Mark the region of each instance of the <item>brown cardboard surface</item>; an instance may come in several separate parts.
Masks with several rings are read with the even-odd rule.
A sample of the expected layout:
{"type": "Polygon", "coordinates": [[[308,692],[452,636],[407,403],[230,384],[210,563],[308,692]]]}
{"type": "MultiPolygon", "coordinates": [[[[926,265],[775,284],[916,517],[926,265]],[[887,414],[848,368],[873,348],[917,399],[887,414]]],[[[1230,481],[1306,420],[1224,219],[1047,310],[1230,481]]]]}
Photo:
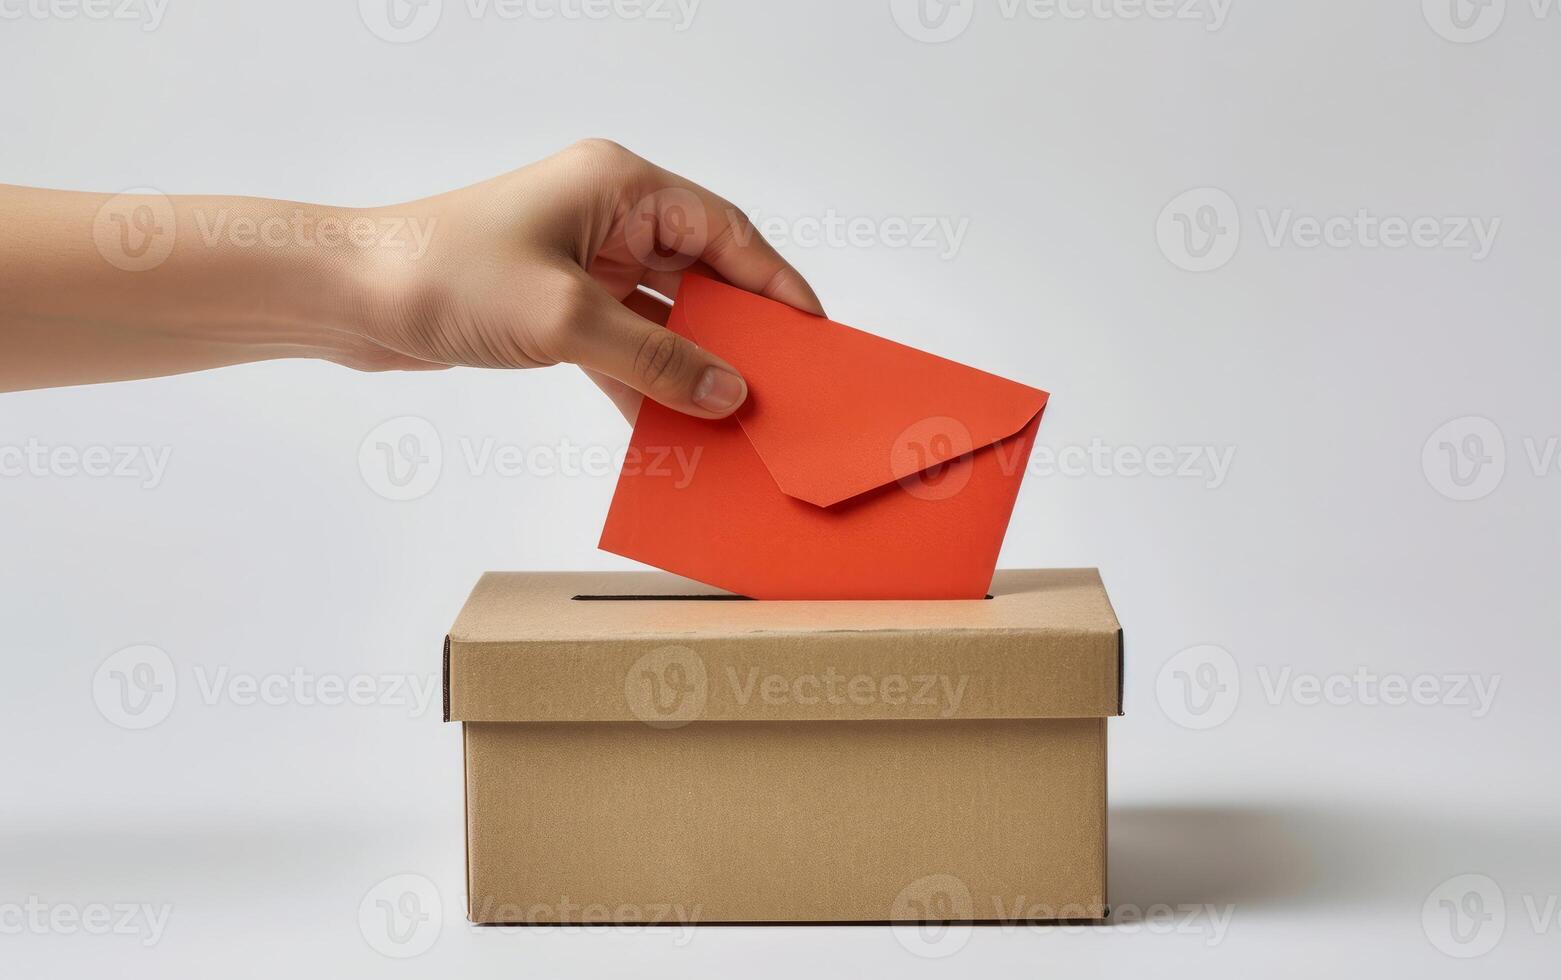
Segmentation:
{"type": "Polygon", "coordinates": [[[572,721],[817,720],[1098,717],[1120,713],[1120,627],[1094,569],[999,571],[988,600],[827,602],[714,601],[688,598],[584,600],[575,596],[711,596],[715,591],[663,573],[490,573],[483,576],[450,632],[447,657],[447,719],[463,721],[572,721]]]}
{"type": "Polygon", "coordinates": [[[624,922],[839,922],[1096,919],[1105,916],[1105,716],[1120,712],[1121,631],[1094,569],[999,572],[989,600],[933,602],[767,602],[679,598],[713,591],[661,573],[568,574],[490,573],[482,578],[448,637],[445,651],[447,716],[464,724],[469,916],[481,923],[624,922]],[[579,595],[664,598],[576,599],[579,595]]]}
{"type": "Polygon", "coordinates": [[[1105,719],[947,722],[705,723],[660,732],[639,724],[467,724],[470,918],[475,922],[652,921],[682,922],[1087,919],[1105,916],[1105,719]]]}

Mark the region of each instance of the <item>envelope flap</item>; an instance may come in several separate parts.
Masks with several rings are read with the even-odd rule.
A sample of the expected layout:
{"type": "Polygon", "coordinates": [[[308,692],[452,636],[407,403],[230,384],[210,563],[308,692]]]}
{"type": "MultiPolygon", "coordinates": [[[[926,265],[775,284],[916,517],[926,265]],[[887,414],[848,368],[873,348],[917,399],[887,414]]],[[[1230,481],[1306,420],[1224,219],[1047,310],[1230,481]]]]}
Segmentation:
{"type": "Polygon", "coordinates": [[[781,304],[693,273],[685,275],[668,326],[733,364],[747,379],[751,396],[736,417],[782,492],[819,506],[828,506],[965,455],[1019,432],[1046,405],[1047,393],[781,304]]]}

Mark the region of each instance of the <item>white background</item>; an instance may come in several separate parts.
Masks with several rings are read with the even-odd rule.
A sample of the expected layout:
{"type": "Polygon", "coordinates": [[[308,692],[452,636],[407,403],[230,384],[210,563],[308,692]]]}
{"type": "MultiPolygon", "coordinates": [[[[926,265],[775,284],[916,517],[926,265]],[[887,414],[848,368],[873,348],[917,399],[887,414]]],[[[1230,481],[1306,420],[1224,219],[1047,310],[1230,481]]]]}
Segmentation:
{"type": "Polygon", "coordinates": [[[977,930],[920,959],[887,928],[473,932],[463,924],[459,732],[432,706],[253,704],[202,687],[236,674],[435,679],[441,636],[481,570],[625,567],[594,549],[613,476],[473,471],[465,447],[623,446],[628,432],[607,402],[571,370],[370,377],[321,363],[272,363],[134,384],[0,396],[0,446],[167,448],[161,479],[90,477],[55,468],[0,476],[0,971],[8,976],[405,975],[431,969],[467,977],[880,973],[1313,975],[1321,969],[1434,976],[1537,975],[1561,945],[1557,695],[1557,468],[1545,441],[1561,435],[1557,400],[1561,14],[1517,0],[1450,18],[1452,0],[1236,2],[1219,17],[1193,3],[1190,19],[1116,16],[1142,7],[1069,4],[1082,18],[955,3],[934,44],[910,4],[704,0],[687,23],[650,16],[475,18],[464,0],[448,0],[426,37],[398,44],[375,35],[380,0],[170,1],[160,18],[132,2],[129,20],[94,19],[42,0],[0,0],[0,181],[62,188],[248,194],[351,205],[386,204],[475,182],[590,135],[609,136],[761,214],[837,318],[1050,390],[1041,447],[1233,452],[1224,478],[1138,474],[1121,456],[1099,468],[1028,474],[1003,554],[1004,566],[1100,566],[1128,636],[1127,716],[1111,723],[1112,902],[1179,908],[1173,927],[977,930]],[[1356,235],[1310,249],[1268,226],[1361,212],[1372,218],[1500,221],[1492,248],[1372,247],[1356,235]],[[375,493],[358,449],[377,425],[409,415],[437,432],[444,464],[430,492],[399,503],[375,493]],[[378,882],[402,872],[425,877],[443,904],[404,963],[381,955],[357,912],[378,882]],[[142,644],[164,650],[178,690],[155,727],[126,731],[101,686],[115,651],[142,644]],[[103,935],[15,918],[30,898],[55,909],[142,902],[169,909],[163,930],[103,935]],[[900,247],[892,218],[964,225],[958,249],[900,247]],[[1383,704],[1357,671],[1410,683],[1433,674],[1436,704],[1383,704]],[[814,240],[813,225],[832,216],[868,220],[866,245],[814,240]],[[1202,262],[1181,243],[1178,213],[1198,232],[1211,215],[1226,229],[1202,262]],[[1460,701],[1452,675],[1498,686],[1486,712],[1460,701]],[[1336,679],[1320,704],[1287,683],[1300,674],[1336,679]]]}

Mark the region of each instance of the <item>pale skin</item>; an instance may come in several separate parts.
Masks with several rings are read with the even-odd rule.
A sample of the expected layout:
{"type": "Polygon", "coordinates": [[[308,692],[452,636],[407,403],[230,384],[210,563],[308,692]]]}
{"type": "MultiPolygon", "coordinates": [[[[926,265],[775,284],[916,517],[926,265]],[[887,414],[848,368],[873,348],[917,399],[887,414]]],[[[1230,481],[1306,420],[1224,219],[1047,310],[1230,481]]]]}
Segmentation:
{"type": "Polygon", "coordinates": [[[315,357],[364,371],[539,367],[562,363],[578,364],[632,421],[643,396],[699,418],[725,418],[747,398],[747,385],[730,365],[663,326],[686,268],[717,274],[732,284],[820,316],[823,308],[807,282],[769,246],[734,205],[606,140],[584,140],[529,166],[460,190],[385,208],[347,209],[254,198],[122,196],[0,186],[0,392],[149,378],[276,358],[315,357]]]}

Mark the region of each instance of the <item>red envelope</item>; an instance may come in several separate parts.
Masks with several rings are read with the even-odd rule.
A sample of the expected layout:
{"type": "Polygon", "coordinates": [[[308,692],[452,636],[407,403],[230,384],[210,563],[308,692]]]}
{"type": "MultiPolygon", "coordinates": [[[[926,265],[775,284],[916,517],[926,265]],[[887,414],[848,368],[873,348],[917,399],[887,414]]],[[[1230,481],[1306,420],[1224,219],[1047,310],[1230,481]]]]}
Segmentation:
{"type": "Polygon", "coordinates": [[[695,419],[645,399],[601,537],[600,548],[736,593],[759,599],[974,599],[986,595],[1048,393],[827,320],[696,274],[685,275],[667,326],[736,366],[748,382],[750,398],[734,417],[718,421],[695,419]]]}

